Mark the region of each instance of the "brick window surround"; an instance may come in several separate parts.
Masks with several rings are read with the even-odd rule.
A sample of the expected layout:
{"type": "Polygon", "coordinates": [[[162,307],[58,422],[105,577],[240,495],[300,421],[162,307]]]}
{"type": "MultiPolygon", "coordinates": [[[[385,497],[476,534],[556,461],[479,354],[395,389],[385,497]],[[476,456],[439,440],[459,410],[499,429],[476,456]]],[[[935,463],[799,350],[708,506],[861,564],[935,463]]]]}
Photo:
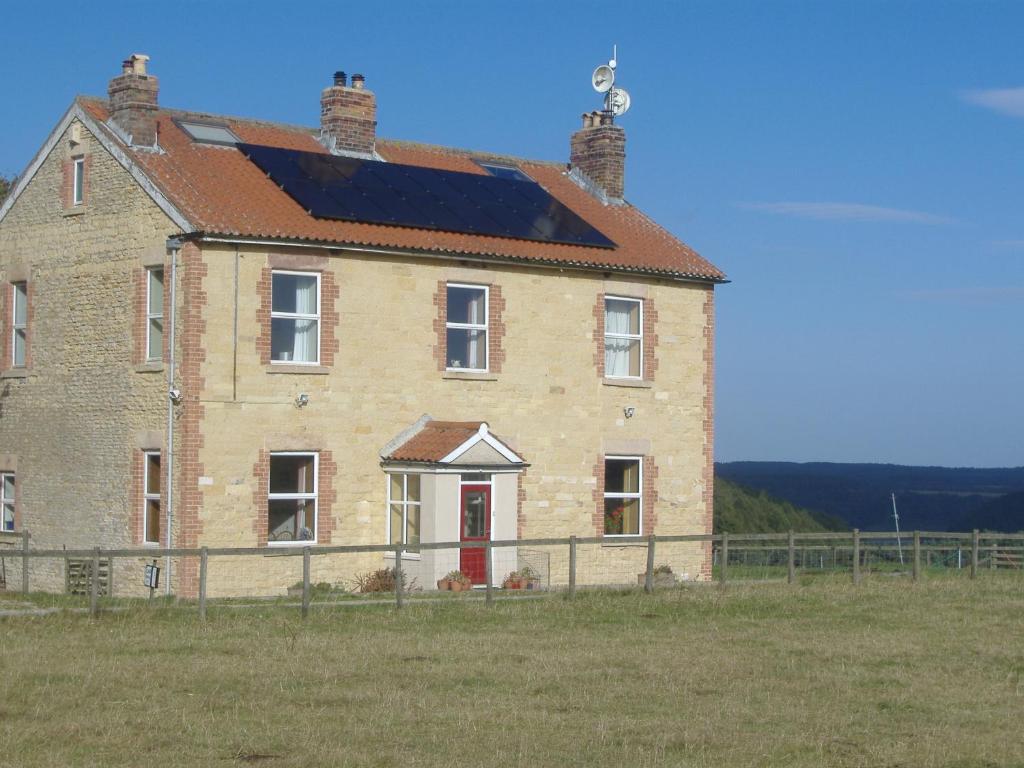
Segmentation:
{"type": "MultiPolygon", "coordinates": [[[[643,461],[641,489],[641,536],[654,535],[657,521],[655,505],[658,500],[657,482],[658,469],[653,456],[644,455],[640,457],[643,461]]],[[[605,497],[605,456],[601,455],[594,467],[595,487],[593,493],[595,508],[592,519],[596,536],[604,537],[605,497]]],[[[616,536],[611,541],[629,540],[627,536],[616,536]]]]}
{"type": "Polygon", "coordinates": [[[23,366],[19,366],[18,370],[26,370],[32,367],[34,299],[35,286],[32,280],[17,280],[10,282],[6,282],[0,285],[0,328],[0,370],[8,370],[13,368],[13,358],[14,350],[12,341],[14,301],[14,282],[24,282],[26,286],[26,324],[25,357],[23,366]]]}
{"type": "MultiPolygon", "coordinates": [[[[316,536],[317,544],[325,545],[331,543],[334,525],[333,509],[337,494],[334,486],[337,468],[331,451],[312,449],[308,452],[318,454],[317,501],[317,529],[316,536]]],[[[253,489],[253,529],[257,539],[257,547],[268,547],[268,530],[270,471],[270,458],[272,451],[267,449],[260,449],[257,461],[253,467],[254,484],[253,489]]]]}
{"type": "Polygon", "coordinates": [[[65,210],[71,210],[88,204],[90,196],[90,182],[92,159],[90,154],[72,156],[62,163],[62,175],[61,198],[62,205],[65,210]],[[74,168],[75,160],[83,159],[82,200],[78,205],[74,205],[74,168]]]}
{"type": "MultiPolygon", "coordinates": [[[[626,293],[609,294],[613,297],[634,298],[642,300],[642,344],[643,348],[642,371],[642,381],[653,382],[658,365],[656,350],[658,339],[656,329],[658,315],[653,298],[632,296],[626,293]]],[[[599,293],[593,311],[595,322],[593,336],[595,343],[594,361],[598,377],[605,378],[605,301],[608,294],[599,293]]]]}
{"type": "Polygon", "coordinates": [[[437,314],[434,321],[434,328],[436,335],[436,343],[433,348],[434,356],[438,371],[443,372],[447,370],[447,290],[449,282],[456,282],[467,285],[477,285],[488,288],[488,359],[487,372],[496,374],[501,373],[505,357],[503,344],[506,328],[503,318],[506,305],[501,286],[493,283],[473,283],[469,281],[454,281],[439,280],[432,302],[437,308],[437,314]]]}
{"type": "Polygon", "coordinates": [[[337,329],[339,322],[339,313],[336,306],[340,293],[333,271],[329,267],[327,257],[309,257],[275,254],[268,257],[268,265],[263,268],[257,283],[258,298],[256,347],[262,365],[270,367],[271,363],[271,334],[272,276],[274,271],[281,270],[316,272],[320,274],[320,335],[319,366],[332,367],[340,347],[337,337],[337,329]]]}

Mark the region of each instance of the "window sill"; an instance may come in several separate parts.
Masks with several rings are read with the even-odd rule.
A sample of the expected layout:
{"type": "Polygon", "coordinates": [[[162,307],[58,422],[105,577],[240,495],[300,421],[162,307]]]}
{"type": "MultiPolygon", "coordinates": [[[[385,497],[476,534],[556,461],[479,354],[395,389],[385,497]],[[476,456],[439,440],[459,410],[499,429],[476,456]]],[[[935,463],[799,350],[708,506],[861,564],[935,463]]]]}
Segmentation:
{"type": "Polygon", "coordinates": [[[137,364],[134,369],[136,373],[156,373],[161,372],[165,369],[163,363],[158,361],[137,364]]]}
{"type": "Polygon", "coordinates": [[[28,378],[29,374],[29,369],[24,367],[19,367],[17,368],[11,368],[0,373],[0,379],[13,379],[17,378],[19,379],[28,378]]]}
{"type": "MultiPolygon", "coordinates": [[[[403,550],[401,559],[404,561],[406,560],[413,561],[417,561],[421,560],[421,555],[422,554],[403,550]]],[[[385,552],[384,555],[385,559],[394,559],[394,552],[385,552]]]]}
{"type": "Polygon", "coordinates": [[[647,547],[648,542],[645,536],[639,535],[624,535],[620,537],[613,537],[609,536],[603,537],[601,547],[647,547]]]}
{"type": "Polygon", "coordinates": [[[282,364],[270,364],[266,369],[267,374],[283,374],[326,375],[330,373],[330,369],[326,366],[318,365],[282,364]]]}
{"type": "Polygon", "coordinates": [[[642,388],[649,389],[653,387],[653,382],[639,379],[613,378],[605,377],[602,382],[604,386],[632,388],[642,388]]]}
{"type": "Polygon", "coordinates": [[[290,552],[308,547],[312,549],[316,547],[316,541],[269,541],[266,545],[269,551],[263,556],[275,556],[277,553],[283,555],[290,552]],[[276,549],[277,552],[271,551],[276,549]]]}
{"type": "Polygon", "coordinates": [[[498,380],[498,375],[494,373],[483,371],[467,371],[447,370],[442,373],[442,379],[457,380],[484,381],[494,381],[498,380]]]}
{"type": "Polygon", "coordinates": [[[65,209],[62,216],[69,217],[73,217],[83,215],[85,212],[85,208],[84,204],[78,204],[78,205],[65,209]]]}

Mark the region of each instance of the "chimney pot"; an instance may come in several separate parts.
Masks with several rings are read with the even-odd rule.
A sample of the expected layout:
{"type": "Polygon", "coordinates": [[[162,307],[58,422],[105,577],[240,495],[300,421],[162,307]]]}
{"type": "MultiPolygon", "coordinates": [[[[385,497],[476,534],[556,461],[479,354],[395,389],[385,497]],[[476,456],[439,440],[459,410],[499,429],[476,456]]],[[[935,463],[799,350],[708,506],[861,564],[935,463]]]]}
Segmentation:
{"type": "Polygon", "coordinates": [[[364,75],[360,74],[353,74],[352,79],[352,87],[356,89],[364,89],[365,85],[365,79],[364,75]]]}
{"type": "Polygon", "coordinates": [[[132,66],[132,70],[135,74],[146,75],[146,64],[150,57],[144,54],[136,53],[131,56],[129,60],[132,66]]]}
{"type": "Polygon", "coordinates": [[[334,85],[343,87],[346,86],[347,80],[347,74],[343,71],[338,71],[334,73],[334,85]]]}

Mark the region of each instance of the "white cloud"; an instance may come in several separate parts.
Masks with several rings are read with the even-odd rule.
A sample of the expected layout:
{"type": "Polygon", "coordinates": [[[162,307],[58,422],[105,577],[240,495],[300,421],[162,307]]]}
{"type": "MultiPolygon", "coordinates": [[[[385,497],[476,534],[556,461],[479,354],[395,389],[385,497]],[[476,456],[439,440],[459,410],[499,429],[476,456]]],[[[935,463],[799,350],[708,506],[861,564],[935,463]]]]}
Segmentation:
{"type": "Polygon", "coordinates": [[[1019,88],[966,90],[959,92],[959,97],[965,102],[986,108],[1007,115],[1024,118],[1024,87],[1019,88]]]}
{"type": "Polygon", "coordinates": [[[872,222],[906,222],[935,225],[954,223],[953,219],[924,212],[854,203],[823,202],[819,203],[807,202],[746,202],[735,204],[741,208],[775,214],[821,220],[872,222]]]}

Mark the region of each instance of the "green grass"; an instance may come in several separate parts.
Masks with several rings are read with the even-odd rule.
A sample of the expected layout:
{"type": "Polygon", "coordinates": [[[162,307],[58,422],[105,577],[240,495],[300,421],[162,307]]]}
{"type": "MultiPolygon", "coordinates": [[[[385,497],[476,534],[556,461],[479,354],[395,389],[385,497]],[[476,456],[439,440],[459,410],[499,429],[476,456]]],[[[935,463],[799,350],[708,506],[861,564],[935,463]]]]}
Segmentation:
{"type": "Polygon", "coordinates": [[[296,610],[275,604],[248,610],[211,606],[209,621],[200,624],[191,606],[156,603],[93,619],[65,612],[42,617],[0,620],[0,766],[89,765],[444,766],[1024,766],[1024,646],[1024,581],[1019,574],[984,573],[974,582],[959,577],[910,580],[870,577],[856,589],[844,579],[815,578],[794,586],[773,583],[696,586],[658,592],[581,592],[573,603],[558,597],[483,605],[480,601],[411,602],[405,610],[363,604],[317,610],[303,623],[296,610]]]}

